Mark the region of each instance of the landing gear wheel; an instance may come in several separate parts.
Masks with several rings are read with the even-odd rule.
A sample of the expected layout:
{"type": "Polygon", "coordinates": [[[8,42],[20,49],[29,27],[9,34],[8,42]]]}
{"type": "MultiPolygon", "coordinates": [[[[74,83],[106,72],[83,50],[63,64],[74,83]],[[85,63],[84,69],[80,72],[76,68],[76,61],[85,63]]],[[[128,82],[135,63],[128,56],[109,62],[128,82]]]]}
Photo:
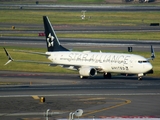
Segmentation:
{"type": "Polygon", "coordinates": [[[141,81],[142,79],[142,77],[138,77],[138,80],[141,81]]]}
{"type": "Polygon", "coordinates": [[[104,75],[103,75],[105,79],[111,79],[111,73],[104,73],[104,75]]]}
{"type": "Polygon", "coordinates": [[[84,76],[80,75],[80,78],[83,79],[83,77],[84,76]]]}
{"type": "Polygon", "coordinates": [[[83,79],[87,79],[89,77],[80,75],[80,78],[83,79]]]}

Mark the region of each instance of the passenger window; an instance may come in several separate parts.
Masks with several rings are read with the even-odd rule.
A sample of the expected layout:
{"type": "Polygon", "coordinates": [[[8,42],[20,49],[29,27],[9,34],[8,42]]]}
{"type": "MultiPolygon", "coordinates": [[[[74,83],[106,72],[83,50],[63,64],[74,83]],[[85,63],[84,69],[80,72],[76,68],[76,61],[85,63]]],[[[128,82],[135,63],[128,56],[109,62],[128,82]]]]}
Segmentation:
{"type": "Polygon", "coordinates": [[[138,61],[138,63],[146,63],[150,61],[148,61],[138,61]]]}
{"type": "Polygon", "coordinates": [[[150,62],[148,61],[142,61],[145,63],[150,62]]]}

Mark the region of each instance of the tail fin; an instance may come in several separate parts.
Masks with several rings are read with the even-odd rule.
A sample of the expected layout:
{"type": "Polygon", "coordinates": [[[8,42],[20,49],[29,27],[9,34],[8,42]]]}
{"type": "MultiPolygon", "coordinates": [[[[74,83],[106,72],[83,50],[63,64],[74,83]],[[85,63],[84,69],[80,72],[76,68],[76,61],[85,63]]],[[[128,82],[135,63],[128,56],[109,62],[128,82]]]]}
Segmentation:
{"type": "Polygon", "coordinates": [[[59,41],[56,35],[56,33],[55,33],[53,28],[47,16],[43,16],[44,27],[45,29],[45,34],[46,38],[47,48],[49,52],[58,51],[69,51],[69,50],[62,46],[61,46],[59,41]]]}

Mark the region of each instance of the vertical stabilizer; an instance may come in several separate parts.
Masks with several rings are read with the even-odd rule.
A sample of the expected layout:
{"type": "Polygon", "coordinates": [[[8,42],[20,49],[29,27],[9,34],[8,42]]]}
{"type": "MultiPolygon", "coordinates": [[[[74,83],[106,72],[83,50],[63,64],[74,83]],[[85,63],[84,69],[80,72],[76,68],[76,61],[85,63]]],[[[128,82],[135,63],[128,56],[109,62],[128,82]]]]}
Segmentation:
{"type": "Polygon", "coordinates": [[[45,34],[46,38],[47,48],[49,52],[58,51],[69,51],[69,50],[60,45],[60,43],[52,26],[47,16],[43,16],[44,27],[45,29],[45,34]]]}

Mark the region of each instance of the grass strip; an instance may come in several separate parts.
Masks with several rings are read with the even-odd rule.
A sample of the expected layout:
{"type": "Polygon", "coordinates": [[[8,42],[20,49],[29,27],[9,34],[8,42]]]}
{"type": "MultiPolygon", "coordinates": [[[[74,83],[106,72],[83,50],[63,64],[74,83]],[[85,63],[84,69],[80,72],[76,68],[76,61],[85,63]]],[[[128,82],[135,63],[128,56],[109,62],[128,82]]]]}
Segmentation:
{"type": "MultiPolygon", "coordinates": [[[[114,33],[110,32],[106,32],[108,33],[71,33],[73,34],[65,33],[57,33],[58,38],[82,38],[82,39],[86,38],[93,39],[91,38],[98,39],[102,39],[106,40],[108,39],[127,40],[160,40],[160,32],[112,32],[114,33]]],[[[36,34],[37,33],[32,34],[34,33],[25,34],[23,33],[21,34],[16,33],[12,34],[0,34],[0,36],[10,36],[15,37],[13,36],[18,37],[16,36],[21,37],[38,37],[38,33],[36,34]]]]}
{"type": "Polygon", "coordinates": [[[105,25],[103,26],[112,25],[132,26],[139,25],[148,25],[151,23],[159,23],[160,15],[159,17],[160,11],[142,12],[113,12],[115,11],[110,12],[106,12],[94,11],[96,12],[88,11],[86,13],[86,17],[83,21],[81,18],[81,11],[63,11],[43,10],[20,10],[16,9],[18,10],[0,10],[0,14],[2,14],[0,21],[0,23],[18,24],[43,24],[42,17],[43,16],[49,16],[49,18],[51,22],[53,25],[58,24],[68,24],[75,25],[73,24],[80,25],[94,25],[92,26],[99,25],[105,25]]]}

